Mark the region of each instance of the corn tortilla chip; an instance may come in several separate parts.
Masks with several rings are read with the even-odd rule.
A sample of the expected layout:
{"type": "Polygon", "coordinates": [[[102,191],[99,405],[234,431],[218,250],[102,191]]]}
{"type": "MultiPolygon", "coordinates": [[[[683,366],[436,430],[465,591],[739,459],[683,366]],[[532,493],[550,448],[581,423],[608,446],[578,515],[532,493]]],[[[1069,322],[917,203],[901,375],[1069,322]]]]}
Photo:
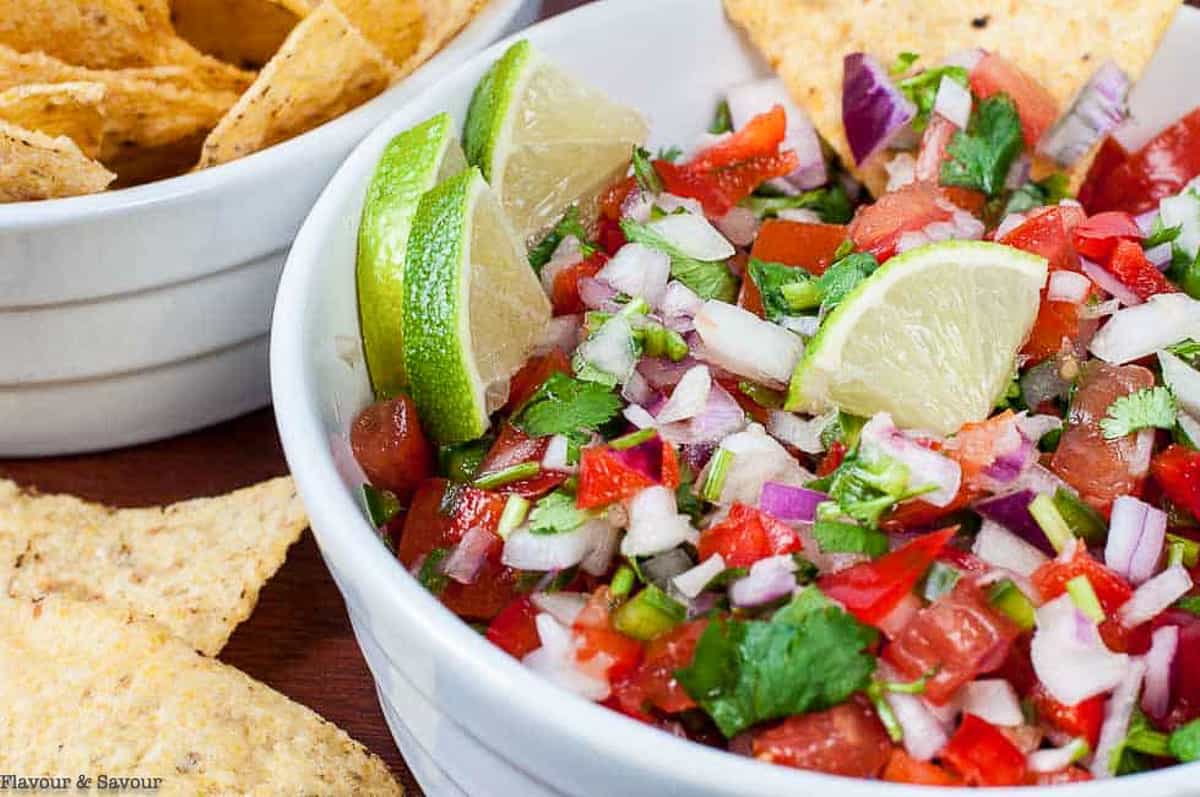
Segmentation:
{"type": "Polygon", "coordinates": [[[197,160],[207,131],[200,131],[193,135],[164,145],[152,147],[127,147],[112,155],[105,163],[106,167],[118,175],[111,188],[117,189],[182,175],[190,172],[197,160]]]}
{"type": "Polygon", "coordinates": [[[55,84],[35,84],[19,86],[0,92],[0,120],[51,136],[65,136],[71,139],[87,157],[94,158],[99,155],[105,128],[105,119],[101,104],[105,93],[104,84],[92,82],[72,82],[55,84]]]}
{"type": "Polygon", "coordinates": [[[407,60],[399,62],[401,76],[408,75],[439,51],[446,43],[464,27],[486,2],[486,0],[421,0],[422,37],[419,44],[407,60]]]}
{"type": "Polygon", "coordinates": [[[116,177],[99,163],[87,157],[72,140],[64,136],[53,137],[0,121],[0,202],[14,202],[66,197],[94,193],[103,190],[116,177]]]}
{"type": "Polygon", "coordinates": [[[137,80],[163,83],[195,91],[210,91],[237,95],[239,88],[214,88],[208,83],[206,74],[191,67],[171,65],[114,69],[94,69],[73,65],[39,52],[23,53],[0,43],[0,90],[5,90],[16,86],[35,83],[88,82],[99,82],[107,86],[127,80],[137,80]]]}
{"type": "Polygon", "coordinates": [[[270,1],[287,9],[298,17],[303,18],[316,8],[316,0],[270,0],[270,1]]]}
{"type": "Polygon", "coordinates": [[[236,626],[251,613],[262,585],[276,571],[307,522],[291,478],[279,478],[220,497],[187,501],[163,508],[113,509],[63,495],[40,496],[28,494],[11,482],[0,480],[0,594],[29,599],[55,593],[79,600],[98,601],[132,611],[137,616],[155,620],[202,653],[215,656],[236,626]]]}
{"type": "Polygon", "coordinates": [[[357,30],[378,47],[393,64],[403,64],[416,52],[424,33],[424,20],[421,0],[331,0],[357,30]]]}
{"type": "Polygon", "coordinates": [[[201,168],[231,161],[301,134],[354,108],[383,91],[392,80],[395,70],[383,54],[357,31],[335,5],[326,1],[295,27],[281,48],[260,73],[252,86],[217,125],[205,142],[199,164],[201,168]]]}
{"type": "Polygon", "coordinates": [[[257,69],[264,65],[278,49],[290,31],[304,14],[299,14],[271,0],[171,0],[171,20],[177,34],[202,52],[243,68],[257,69]]]}
{"type": "Polygon", "coordinates": [[[0,690],[5,708],[0,730],[0,770],[27,776],[57,776],[82,774],[145,779],[140,792],[164,795],[229,794],[264,795],[402,795],[402,791],[383,763],[330,722],[229,666],[199,655],[163,627],[116,608],[51,596],[41,601],[0,599],[0,690]]]}
{"type": "MultiPolygon", "coordinates": [[[[1076,92],[1106,58],[1112,58],[1135,80],[1142,72],[1181,3],[1177,0],[992,0],[965,4],[952,0],[725,0],[726,11],[742,28],[787,84],[794,99],[808,112],[818,130],[848,166],[853,164],[841,121],[842,56],[863,50],[888,65],[903,51],[919,53],[919,64],[933,64],[946,56],[970,47],[981,47],[1004,56],[1039,81],[1064,110],[1076,92]]],[[[874,191],[879,187],[880,164],[868,164],[875,167],[868,182],[874,191]]],[[[1076,166],[1077,171],[1087,169],[1085,163],[1076,166]]]]}

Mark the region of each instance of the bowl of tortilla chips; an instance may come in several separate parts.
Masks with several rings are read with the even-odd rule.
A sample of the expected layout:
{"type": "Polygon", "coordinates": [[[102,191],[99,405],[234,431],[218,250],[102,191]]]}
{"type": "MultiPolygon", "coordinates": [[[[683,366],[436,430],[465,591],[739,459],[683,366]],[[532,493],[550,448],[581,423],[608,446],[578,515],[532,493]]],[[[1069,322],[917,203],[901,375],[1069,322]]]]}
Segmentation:
{"type": "MultiPolygon", "coordinates": [[[[345,598],[356,633],[374,675],[385,715],[412,770],[429,794],[632,795],[934,795],[942,791],[846,778],[772,765],[681,739],[577,697],[523,666],[445,608],[391,553],[362,509],[359,490],[363,480],[348,443],[350,421],[373,397],[361,349],[355,280],[356,226],[376,163],[392,136],[442,112],[462,122],[475,85],[511,42],[501,42],[478,55],[380,126],[349,158],[319,200],[298,236],[281,282],[272,332],[272,383],[282,442],[326,561],[345,598]]],[[[1038,77],[1064,106],[1102,59],[1113,57],[1139,82],[1130,99],[1135,122],[1158,119],[1161,127],[1200,102],[1200,87],[1186,81],[1200,31],[1200,13],[1172,2],[1079,0],[1063,15],[1056,0],[960,4],[925,0],[849,0],[843,3],[784,0],[607,0],[542,23],[520,35],[565,71],[621,102],[637,108],[653,122],[649,149],[693,140],[728,87],[769,76],[775,67],[831,145],[845,146],[838,116],[843,53],[867,50],[887,62],[904,50],[935,60],[970,46],[1001,52],[1038,77]],[[819,80],[809,59],[829,63],[819,80]]],[[[1119,797],[1133,788],[1144,797],[1195,794],[1196,766],[1180,766],[1124,779],[1062,786],[1064,795],[1119,797]]]]}
{"type": "Polygon", "coordinates": [[[531,19],[538,3],[519,0],[0,0],[0,453],[11,456],[94,450],[154,439],[225,419],[268,403],[267,334],[273,297],[287,247],[318,192],[355,143],[429,81],[500,35],[521,12],[531,19]]]}

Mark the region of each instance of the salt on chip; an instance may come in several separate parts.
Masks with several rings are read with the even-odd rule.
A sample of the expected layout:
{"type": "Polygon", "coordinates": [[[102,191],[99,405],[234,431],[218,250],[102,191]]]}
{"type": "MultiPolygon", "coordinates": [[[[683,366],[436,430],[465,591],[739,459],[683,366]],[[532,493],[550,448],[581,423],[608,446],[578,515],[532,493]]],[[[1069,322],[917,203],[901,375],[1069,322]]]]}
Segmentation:
{"type": "Polygon", "coordinates": [[[176,33],[202,52],[243,68],[257,69],[264,65],[278,49],[290,31],[304,15],[271,0],[171,0],[171,19],[176,33]]]}
{"type": "Polygon", "coordinates": [[[53,84],[27,84],[0,91],[0,120],[51,136],[65,136],[71,139],[87,157],[95,158],[99,155],[105,130],[105,119],[102,107],[105,90],[104,84],[92,82],[70,82],[53,84]]]}
{"type": "MultiPolygon", "coordinates": [[[[1099,65],[1110,57],[1134,79],[1141,74],[1182,1],[1176,0],[1031,0],[964,3],[953,0],[724,0],[727,14],[742,27],[789,87],[790,93],[847,165],[853,165],[841,118],[842,56],[859,50],[873,55],[886,65],[904,51],[920,54],[918,65],[934,65],[944,57],[975,46],[1000,54],[1034,78],[1054,96],[1062,112],[1099,65]]],[[[880,164],[869,163],[874,168],[869,185],[879,188],[880,164]]]]}
{"type": "Polygon", "coordinates": [[[283,562],[288,549],[308,523],[291,478],[280,478],[214,498],[190,500],[162,508],[114,509],[63,495],[38,496],[24,491],[12,482],[0,481],[0,594],[29,599],[54,594],[117,606],[156,621],[201,652],[212,656],[219,652],[236,626],[251,614],[261,587],[283,562]]]}
{"type": "Polygon", "coordinates": [[[116,176],[95,160],[88,158],[72,140],[64,136],[53,137],[0,121],[0,202],[15,202],[67,197],[99,192],[105,189],[116,176]]]}
{"type": "Polygon", "coordinates": [[[253,84],[219,123],[205,142],[198,166],[202,168],[228,162],[304,133],[358,106],[382,92],[397,73],[389,60],[356,29],[333,3],[326,0],[294,28],[280,49],[262,70],[253,84]]]}
{"type": "Polygon", "coordinates": [[[0,699],[4,706],[4,722],[0,723],[0,770],[27,777],[71,775],[70,789],[79,775],[140,779],[122,792],[167,795],[226,794],[264,795],[399,795],[403,793],[384,763],[331,723],[232,667],[199,655],[161,626],[121,609],[54,596],[40,601],[0,599],[0,699]]]}

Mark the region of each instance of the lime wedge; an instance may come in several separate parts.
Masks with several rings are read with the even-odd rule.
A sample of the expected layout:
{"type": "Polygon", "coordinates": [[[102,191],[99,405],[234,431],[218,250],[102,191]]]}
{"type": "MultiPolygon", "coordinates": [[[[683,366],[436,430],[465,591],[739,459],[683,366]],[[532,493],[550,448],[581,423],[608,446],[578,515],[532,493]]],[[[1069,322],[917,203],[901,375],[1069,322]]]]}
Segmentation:
{"type": "Polygon", "coordinates": [[[403,301],[403,350],[411,395],[427,432],[441,444],[476,439],[488,429],[490,413],[502,406],[507,397],[508,381],[524,361],[550,318],[550,305],[501,206],[478,169],[471,168],[437,185],[422,197],[413,220],[406,259],[403,301]]]}
{"type": "Polygon", "coordinates": [[[552,225],[572,203],[590,204],[606,186],[625,174],[633,147],[645,142],[649,129],[638,111],[610,100],[603,92],[583,84],[566,74],[522,40],[511,46],[483,77],[472,96],[465,127],[464,144],[469,162],[478,165],[495,190],[523,240],[530,244],[552,225]]]}
{"type": "Polygon", "coordinates": [[[360,321],[366,363],[373,390],[380,396],[393,396],[406,385],[406,375],[403,359],[403,323],[402,308],[405,253],[413,216],[421,196],[439,181],[464,169],[466,164],[450,115],[442,113],[394,137],[385,148],[367,190],[359,230],[356,275],[360,321]]]}
{"type": "Polygon", "coordinates": [[[890,412],[898,425],[946,434],[957,431],[963,423],[986,419],[1013,374],[1016,355],[1031,330],[1039,308],[1040,290],[1047,277],[1046,259],[992,242],[948,241],[921,247],[892,258],[848,295],[825,320],[793,374],[787,401],[788,409],[815,412],[834,406],[856,415],[869,416],[881,411],[890,412]]]}

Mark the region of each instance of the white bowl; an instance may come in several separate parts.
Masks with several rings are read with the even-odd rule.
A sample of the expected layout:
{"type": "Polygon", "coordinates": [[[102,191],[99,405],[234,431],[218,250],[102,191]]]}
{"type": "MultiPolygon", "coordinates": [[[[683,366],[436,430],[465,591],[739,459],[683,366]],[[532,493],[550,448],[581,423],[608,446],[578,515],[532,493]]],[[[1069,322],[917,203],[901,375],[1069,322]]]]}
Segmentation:
{"type": "Polygon", "coordinates": [[[446,47],[406,79],[355,110],[304,135],[230,164],[138,187],[78,198],[0,205],[0,456],[43,455],[109,448],[159,438],[213,423],[269,403],[267,340],[275,290],[289,244],[322,187],[351,150],[372,128],[435,80],[504,33],[532,20],[541,4],[536,0],[493,0],[446,47]]]}
{"type": "MultiPolygon", "coordinates": [[[[326,561],[345,598],[355,631],[372,671],[388,725],[428,795],[600,796],[733,795],[943,796],[955,792],[847,779],[770,765],[680,740],[566,693],[533,674],[460,621],[415,581],[378,540],[355,499],[361,476],[350,455],[345,434],[353,414],[371,399],[359,351],[354,279],[355,236],[365,188],[384,144],[396,133],[442,110],[461,120],[476,81],[508,44],[490,47],[395,115],[363,142],[326,189],[297,238],[285,270],[276,307],[272,343],[272,383],[283,444],[326,561]]],[[[723,15],[718,0],[607,0],[545,22],[521,34],[565,68],[648,114],[656,142],[687,145],[704,129],[720,89],[767,72],[723,15]]],[[[1200,793],[1200,767],[1192,765],[1106,782],[1054,788],[1053,795],[1089,797],[1161,797],[1200,793]]],[[[1183,19],[1193,42],[1200,29],[1200,15],[1189,11],[1183,19]]],[[[1032,797],[1028,788],[988,791],[989,796],[1032,797]]]]}

